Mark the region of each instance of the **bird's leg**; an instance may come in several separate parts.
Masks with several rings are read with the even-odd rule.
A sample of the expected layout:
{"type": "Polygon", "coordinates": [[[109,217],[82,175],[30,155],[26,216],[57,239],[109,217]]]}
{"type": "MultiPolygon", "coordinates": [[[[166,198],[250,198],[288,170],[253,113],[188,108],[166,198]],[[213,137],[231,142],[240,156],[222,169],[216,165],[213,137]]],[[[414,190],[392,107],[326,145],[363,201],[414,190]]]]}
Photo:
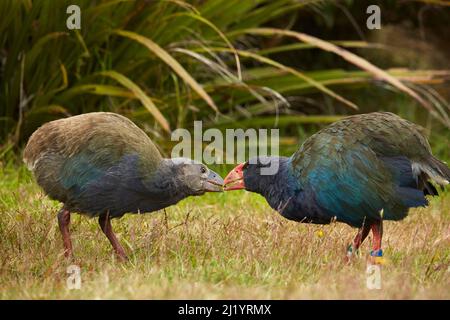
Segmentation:
{"type": "Polygon", "coordinates": [[[373,237],[373,246],[372,250],[370,254],[371,256],[371,260],[376,264],[381,264],[383,253],[381,247],[383,231],[383,227],[382,220],[379,221],[374,223],[371,226],[373,237]]]}
{"type": "Polygon", "coordinates": [[[110,242],[119,258],[122,260],[126,260],[128,259],[126,254],[123,248],[116,237],[112,229],[111,220],[109,216],[109,213],[106,214],[99,217],[99,223],[102,230],[110,242]]]}
{"type": "Polygon", "coordinates": [[[361,228],[360,228],[358,232],[353,241],[352,246],[353,252],[356,252],[359,248],[368,235],[370,230],[371,229],[369,225],[365,225],[361,228]]]}
{"type": "Polygon", "coordinates": [[[72,256],[72,245],[70,237],[69,227],[70,223],[70,211],[63,207],[58,213],[57,218],[58,216],[58,223],[60,231],[62,235],[64,247],[64,255],[68,258],[72,256]]]}
{"type": "Polygon", "coordinates": [[[355,252],[356,253],[359,249],[359,248],[368,235],[370,231],[371,227],[370,225],[364,224],[359,230],[352,243],[349,247],[348,246],[346,258],[348,262],[349,261],[355,252]]]}

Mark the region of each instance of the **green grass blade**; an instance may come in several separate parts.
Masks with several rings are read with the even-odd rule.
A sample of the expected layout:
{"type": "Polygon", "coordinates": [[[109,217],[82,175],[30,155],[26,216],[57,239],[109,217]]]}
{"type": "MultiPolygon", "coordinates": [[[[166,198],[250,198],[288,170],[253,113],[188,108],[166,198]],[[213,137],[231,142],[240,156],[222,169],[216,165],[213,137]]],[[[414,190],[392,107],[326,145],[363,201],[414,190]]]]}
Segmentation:
{"type": "Polygon", "coordinates": [[[131,39],[140,43],[146,47],[157,56],[173,69],[175,73],[183,79],[193,90],[197,92],[214,111],[219,112],[217,107],[212,99],[206,92],[203,88],[184,68],[180,63],[176,60],[166,51],[157,44],[148,38],[142,36],[136,33],[128,31],[120,30],[116,30],[115,33],[121,36],[131,39]]]}
{"type": "MultiPolygon", "coordinates": [[[[284,65],[278,62],[271,59],[249,51],[238,50],[237,52],[240,56],[250,58],[265,64],[269,65],[286,72],[294,75],[300,79],[310,84],[315,87],[319,90],[334,98],[339,101],[353,109],[357,110],[359,108],[354,103],[348,100],[326,87],[322,84],[309,77],[303,73],[293,68],[284,65]]],[[[212,50],[229,52],[229,48],[219,48],[208,48],[212,50]]]]}
{"type": "Polygon", "coordinates": [[[364,59],[349,51],[323,40],[300,32],[270,28],[253,28],[251,29],[242,30],[243,33],[250,34],[268,36],[286,36],[291,37],[303,42],[309,43],[327,51],[335,53],[344,59],[360,68],[369,72],[375,76],[375,77],[383,80],[390,84],[399,90],[405,92],[416,100],[427,109],[431,111],[433,110],[430,104],[415,92],[404,84],[399,80],[391,76],[386,72],[364,59]]]}
{"type": "MultiPolygon", "coordinates": [[[[259,49],[258,54],[263,55],[267,55],[271,54],[284,52],[289,51],[309,49],[318,48],[315,45],[307,43],[293,43],[291,44],[278,46],[266,49],[260,50],[259,49]]],[[[346,48],[356,48],[379,49],[385,49],[386,47],[385,45],[376,43],[371,43],[364,41],[330,41],[330,43],[346,48]]]]}
{"type": "Polygon", "coordinates": [[[216,32],[232,51],[235,59],[238,78],[240,80],[242,80],[241,67],[238,53],[233,45],[222,31],[218,28],[210,21],[197,14],[187,13],[180,13],[176,15],[185,16],[187,16],[191,18],[199,21],[205,24],[216,32]]]}
{"type": "MultiPolygon", "coordinates": [[[[73,87],[66,91],[59,97],[61,100],[70,99],[77,95],[84,94],[91,94],[100,95],[113,96],[131,99],[137,98],[135,94],[132,91],[124,89],[120,87],[110,85],[96,84],[87,84],[83,85],[78,85],[73,87]]],[[[152,97],[152,101],[156,102],[156,99],[152,97]]]]}
{"type": "Polygon", "coordinates": [[[142,103],[147,110],[153,115],[156,120],[162,127],[166,132],[170,133],[170,127],[168,122],[155,105],[152,100],[141,88],[128,78],[122,74],[112,70],[108,71],[97,72],[97,75],[103,76],[111,78],[115,80],[131,91],[142,103]]]}

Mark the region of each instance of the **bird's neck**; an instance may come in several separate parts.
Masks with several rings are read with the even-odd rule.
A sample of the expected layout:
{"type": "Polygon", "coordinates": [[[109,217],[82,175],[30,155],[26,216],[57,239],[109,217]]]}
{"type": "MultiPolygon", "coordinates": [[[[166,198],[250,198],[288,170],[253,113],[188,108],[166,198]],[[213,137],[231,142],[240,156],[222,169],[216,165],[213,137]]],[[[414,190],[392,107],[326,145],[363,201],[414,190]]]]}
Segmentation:
{"type": "Polygon", "coordinates": [[[279,157],[279,168],[275,175],[261,175],[259,180],[260,180],[254,191],[264,196],[271,207],[281,213],[290,211],[291,207],[295,206],[296,196],[301,189],[298,182],[292,173],[291,158],[283,157],[279,157]]]}
{"type": "Polygon", "coordinates": [[[161,195],[163,197],[160,199],[172,199],[175,203],[184,198],[188,196],[186,188],[182,188],[181,180],[180,181],[176,166],[172,163],[171,159],[163,159],[158,167],[155,172],[145,179],[144,184],[147,192],[153,195],[157,196],[161,195]]]}

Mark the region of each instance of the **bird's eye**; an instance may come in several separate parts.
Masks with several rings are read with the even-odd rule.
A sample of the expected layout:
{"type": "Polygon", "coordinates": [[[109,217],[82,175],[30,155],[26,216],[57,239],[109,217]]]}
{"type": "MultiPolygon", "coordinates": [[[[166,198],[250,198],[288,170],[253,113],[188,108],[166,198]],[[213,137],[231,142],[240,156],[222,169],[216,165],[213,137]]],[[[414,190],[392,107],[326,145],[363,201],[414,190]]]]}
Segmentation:
{"type": "Polygon", "coordinates": [[[203,165],[201,168],[201,173],[206,173],[207,171],[207,170],[203,165]]]}

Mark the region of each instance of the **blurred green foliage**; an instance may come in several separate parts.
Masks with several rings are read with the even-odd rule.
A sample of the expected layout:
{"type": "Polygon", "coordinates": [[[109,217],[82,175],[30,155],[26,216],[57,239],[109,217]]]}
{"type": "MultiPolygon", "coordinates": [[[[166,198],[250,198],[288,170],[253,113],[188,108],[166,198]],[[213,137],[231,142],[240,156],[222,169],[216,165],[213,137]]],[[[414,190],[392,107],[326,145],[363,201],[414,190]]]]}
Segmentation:
{"type": "MultiPolygon", "coordinates": [[[[392,1],[374,1],[382,7],[383,29],[372,31],[365,29],[367,1],[279,0],[198,0],[188,1],[168,0],[146,1],[111,0],[2,0],[0,4],[0,108],[0,157],[20,147],[37,127],[48,121],[85,112],[105,110],[121,113],[133,119],[163,147],[170,129],[192,126],[192,121],[202,119],[205,127],[267,127],[280,126],[282,136],[301,140],[322,126],[336,119],[336,115],[379,110],[393,111],[428,128],[433,135],[437,151],[449,160],[449,129],[441,123],[448,123],[448,77],[448,42],[441,41],[448,33],[449,8],[438,1],[418,1],[407,3],[392,1]],[[374,78],[372,74],[313,44],[286,37],[249,34],[246,30],[261,27],[298,31],[315,36],[353,52],[383,68],[389,75],[401,80],[431,104],[432,108],[427,111],[411,98],[374,78]],[[76,3],[81,9],[81,30],[68,30],[66,26],[66,7],[76,3]],[[360,110],[353,110],[346,101],[356,104],[360,110]]],[[[283,152],[289,152],[297,146],[298,140],[288,140],[283,147],[283,152]]]]}

